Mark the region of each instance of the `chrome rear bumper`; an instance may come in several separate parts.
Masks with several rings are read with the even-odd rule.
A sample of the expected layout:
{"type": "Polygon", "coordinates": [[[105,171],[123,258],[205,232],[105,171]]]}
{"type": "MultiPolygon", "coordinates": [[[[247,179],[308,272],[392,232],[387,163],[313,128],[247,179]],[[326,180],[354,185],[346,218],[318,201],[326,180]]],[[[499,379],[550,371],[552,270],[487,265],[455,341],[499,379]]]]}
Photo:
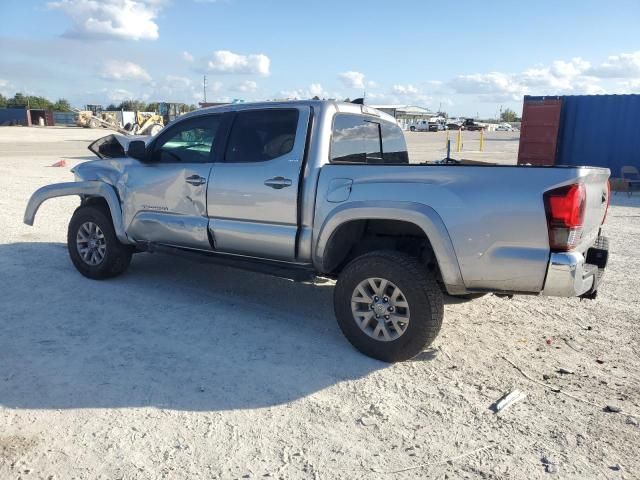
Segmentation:
{"type": "MultiPolygon", "coordinates": [[[[551,254],[545,283],[542,295],[549,296],[570,297],[591,295],[595,293],[602,278],[606,264],[602,265],[598,265],[587,263],[584,255],[579,252],[560,252],[551,254]]],[[[594,251],[603,251],[602,248],[594,247],[588,251],[587,256],[591,256],[594,251]]],[[[601,236],[597,244],[605,244],[608,251],[608,242],[601,236]]]]}

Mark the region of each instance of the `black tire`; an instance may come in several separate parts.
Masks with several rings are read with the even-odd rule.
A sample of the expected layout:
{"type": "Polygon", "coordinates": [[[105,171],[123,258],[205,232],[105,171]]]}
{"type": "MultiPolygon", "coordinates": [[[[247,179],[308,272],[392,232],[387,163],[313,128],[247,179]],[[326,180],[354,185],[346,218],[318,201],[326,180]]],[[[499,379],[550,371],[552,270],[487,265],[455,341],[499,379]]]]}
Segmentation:
{"type": "Polygon", "coordinates": [[[411,126],[410,129],[411,132],[415,132],[416,131],[416,127],[415,126],[411,126]]]}
{"type": "Polygon", "coordinates": [[[110,214],[106,208],[99,206],[81,206],[76,209],[69,223],[67,239],[69,255],[74,265],[79,272],[86,277],[98,280],[114,277],[123,273],[129,267],[133,251],[132,247],[119,242],[115,234],[110,214]],[[79,229],[87,222],[91,222],[97,225],[103,233],[106,244],[106,252],[101,262],[96,265],[91,265],[84,260],[79,253],[76,241],[79,229]]]}
{"type": "Polygon", "coordinates": [[[339,276],[334,292],[334,308],[338,323],[343,333],[352,345],[367,356],[387,362],[396,362],[409,359],[417,355],[436,338],[441,327],[443,316],[443,294],[435,279],[418,260],[405,254],[393,251],[375,251],[356,258],[345,267],[339,276]],[[352,313],[351,300],[353,292],[360,283],[369,278],[383,278],[393,283],[401,290],[409,305],[410,319],[403,334],[394,340],[388,341],[377,340],[365,333],[357,324],[352,313]]]}

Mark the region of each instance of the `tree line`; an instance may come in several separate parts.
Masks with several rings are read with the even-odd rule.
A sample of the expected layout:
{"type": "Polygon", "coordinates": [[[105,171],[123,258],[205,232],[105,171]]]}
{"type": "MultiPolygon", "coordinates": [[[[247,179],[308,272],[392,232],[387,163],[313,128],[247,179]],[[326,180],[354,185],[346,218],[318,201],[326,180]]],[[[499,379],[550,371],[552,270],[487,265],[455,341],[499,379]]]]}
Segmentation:
{"type": "MultiPolygon", "coordinates": [[[[113,111],[120,110],[129,111],[159,112],[159,103],[157,102],[146,103],[139,100],[126,100],[116,104],[112,103],[107,106],[106,111],[113,111]]],[[[183,104],[179,113],[184,113],[198,109],[193,103],[192,105],[183,104]]]]}
{"type": "MultiPolygon", "coordinates": [[[[44,97],[38,96],[25,95],[21,93],[17,93],[12,97],[6,97],[0,93],[0,108],[26,108],[52,110],[65,112],[72,111],[69,101],[63,98],[59,99],[55,102],[53,102],[44,97]]],[[[111,111],[121,110],[128,111],[146,111],[144,112],[158,111],[158,103],[147,103],[137,100],[126,100],[116,104],[112,103],[107,106],[106,110],[111,111]]],[[[185,105],[180,113],[191,111],[197,108],[195,105],[185,105]]]]}
{"type": "Polygon", "coordinates": [[[71,111],[70,103],[65,99],[61,98],[54,102],[40,96],[27,96],[21,93],[17,93],[12,97],[8,98],[1,94],[0,95],[0,108],[28,108],[61,111],[71,111]]]}
{"type": "MultiPolygon", "coordinates": [[[[29,108],[51,110],[67,112],[72,110],[69,102],[63,98],[53,102],[43,97],[37,96],[27,96],[21,93],[16,93],[12,98],[8,98],[0,94],[0,108],[29,108]]],[[[147,103],[139,100],[124,100],[118,104],[110,103],[105,110],[109,111],[115,111],[119,110],[130,111],[158,112],[158,102],[147,103]]],[[[518,116],[515,111],[508,108],[501,112],[500,121],[505,122],[517,122],[521,120],[518,116]]],[[[181,113],[196,110],[196,105],[188,105],[184,104],[181,113]]],[[[447,118],[447,112],[438,112],[437,114],[447,118]]],[[[349,99],[344,100],[349,102],[349,99]]]]}

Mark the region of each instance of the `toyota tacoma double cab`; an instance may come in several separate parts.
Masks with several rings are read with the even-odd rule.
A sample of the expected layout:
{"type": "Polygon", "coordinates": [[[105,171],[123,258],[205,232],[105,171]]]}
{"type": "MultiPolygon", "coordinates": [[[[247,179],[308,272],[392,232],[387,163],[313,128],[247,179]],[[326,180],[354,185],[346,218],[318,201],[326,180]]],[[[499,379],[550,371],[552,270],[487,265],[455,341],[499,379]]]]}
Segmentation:
{"type": "Polygon", "coordinates": [[[89,148],[100,158],[74,167],[75,181],[45,186],[36,191],[27,204],[24,221],[32,226],[39,206],[49,198],[77,194],[82,201],[68,223],[68,253],[78,272],[91,279],[105,279],[124,273],[134,253],[159,251],[194,256],[224,264],[302,281],[311,281],[318,277],[335,279],[334,309],[340,328],[351,343],[366,355],[389,362],[411,359],[433,341],[442,325],[445,295],[467,298],[491,292],[507,295],[518,294],[594,298],[607,263],[608,242],[601,232],[609,201],[608,169],[587,167],[410,164],[404,137],[394,118],[364,105],[327,101],[298,101],[230,105],[203,109],[183,115],[155,136],[142,139],[113,135],[97,140],[89,148]]]}

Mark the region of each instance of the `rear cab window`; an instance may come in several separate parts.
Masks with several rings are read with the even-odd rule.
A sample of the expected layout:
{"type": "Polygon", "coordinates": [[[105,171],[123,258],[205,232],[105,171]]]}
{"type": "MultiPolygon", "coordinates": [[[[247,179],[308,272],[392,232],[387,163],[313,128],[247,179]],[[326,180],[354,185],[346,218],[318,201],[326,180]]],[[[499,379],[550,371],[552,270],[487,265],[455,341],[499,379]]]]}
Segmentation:
{"type": "Polygon", "coordinates": [[[336,114],[334,118],[332,133],[330,156],[331,163],[391,164],[407,164],[409,159],[403,132],[396,124],[371,116],[352,114],[336,114]]]}

